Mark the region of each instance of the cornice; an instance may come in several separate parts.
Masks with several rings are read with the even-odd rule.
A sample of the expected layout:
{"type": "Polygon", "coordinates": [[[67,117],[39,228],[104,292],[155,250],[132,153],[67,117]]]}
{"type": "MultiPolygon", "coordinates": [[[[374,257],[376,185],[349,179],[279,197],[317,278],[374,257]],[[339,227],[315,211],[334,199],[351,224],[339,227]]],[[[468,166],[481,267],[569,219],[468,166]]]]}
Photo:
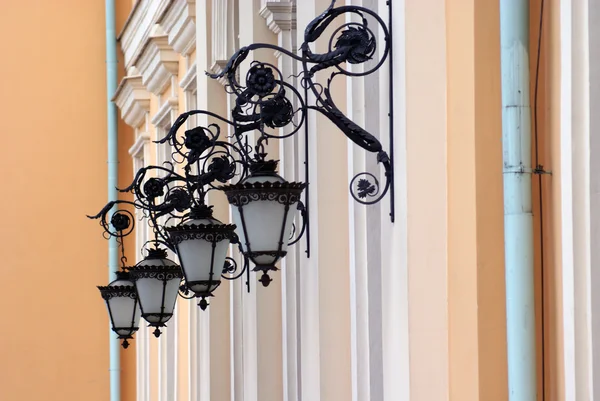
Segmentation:
{"type": "Polygon", "coordinates": [[[172,97],[167,99],[152,118],[151,123],[156,126],[164,129],[168,129],[172,125],[171,116],[172,112],[178,113],[178,98],[172,97]]]}
{"type": "Polygon", "coordinates": [[[155,24],[159,22],[170,5],[172,0],[138,0],[135,4],[133,9],[127,20],[125,25],[118,37],[124,56],[124,61],[126,69],[136,64],[137,60],[143,52],[155,24]]]}
{"type": "Polygon", "coordinates": [[[195,49],[196,39],[195,10],[195,0],[174,0],[165,14],[161,24],[168,36],[168,43],[175,51],[185,56],[191,53],[195,49]]]}
{"type": "Polygon", "coordinates": [[[197,69],[195,61],[194,64],[190,67],[186,73],[181,79],[180,86],[184,91],[188,92],[192,92],[197,89],[197,69]]]}
{"type": "Polygon", "coordinates": [[[267,25],[271,31],[277,34],[282,31],[291,30],[296,28],[296,7],[294,3],[289,1],[283,2],[278,2],[268,1],[260,11],[260,15],[266,20],[267,25]]]}
{"type": "Polygon", "coordinates": [[[143,83],[147,88],[151,92],[158,96],[163,93],[170,82],[172,76],[177,75],[179,58],[178,54],[168,45],[168,35],[160,35],[149,37],[148,43],[140,57],[136,66],[140,72],[143,78],[143,83]]]}
{"type": "Polygon", "coordinates": [[[136,139],[134,143],[129,149],[129,154],[133,157],[140,157],[140,153],[143,156],[145,144],[146,145],[150,143],[150,137],[149,133],[145,132],[144,132],[137,135],[136,139]]]}
{"type": "Polygon", "coordinates": [[[130,127],[137,128],[143,122],[146,114],[150,108],[150,94],[143,85],[141,75],[123,77],[112,99],[120,110],[123,119],[130,127]]]}
{"type": "MultiPolygon", "coordinates": [[[[218,60],[213,63],[213,64],[210,69],[211,73],[214,74],[219,74],[223,71],[226,66],[228,62],[228,60],[218,60]]],[[[219,77],[221,78],[217,78],[217,80],[220,84],[224,86],[228,84],[228,79],[224,76],[219,77]]],[[[235,74],[239,74],[238,70],[235,74]]]]}

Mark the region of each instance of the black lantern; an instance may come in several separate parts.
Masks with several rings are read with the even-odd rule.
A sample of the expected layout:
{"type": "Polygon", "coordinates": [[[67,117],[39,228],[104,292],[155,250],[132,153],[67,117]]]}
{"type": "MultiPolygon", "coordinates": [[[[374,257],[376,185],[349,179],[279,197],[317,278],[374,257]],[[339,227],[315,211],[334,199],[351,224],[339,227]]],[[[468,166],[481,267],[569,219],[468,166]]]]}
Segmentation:
{"type": "Polygon", "coordinates": [[[206,298],[212,296],[212,292],[219,286],[230,242],[235,239],[235,225],[224,224],[212,216],[212,208],[205,205],[193,206],[189,218],[190,219],[174,227],[166,227],[167,231],[179,257],[185,280],[186,288],[194,293],[196,297],[202,298],[199,305],[204,311],[208,305],[206,298]]]}
{"type": "Polygon", "coordinates": [[[158,327],[164,327],[166,322],[172,317],[182,275],[180,267],[173,261],[167,258],[167,254],[165,250],[158,248],[149,250],[148,256],[135,266],[129,269],[132,279],[135,283],[139,298],[142,313],[141,316],[148,322],[150,326],[155,327],[154,336],[159,337],[161,333],[158,327]]]}
{"type": "MultiPolygon", "coordinates": [[[[254,43],[238,50],[218,74],[208,74],[211,78],[224,80],[233,98],[230,116],[226,118],[207,110],[191,110],[181,114],[173,123],[167,135],[156,143],[169,145],[172,158],[159,166],[145,166],[137,171],[131,184],[120,191],[133,194],[133,200],[112,200],[97,214],[89,218],[99,219],[107,237],[116,238],[121,250],[123,270],[126,262],[123,238],[132,233],[135,219],[130,211],[114,208],[126,205],[141,212],[155,234],[152,242],[178,254],[181,268],[160,249],[151,250],[147,258],[129,270],[131,279],[127,285],[117,280],[101,290],[109,308],[114,330],[126,340],[138,327],[130,322],[132,313],[138,313],[155,328],[154,334],[159,337],[160,329],[172,317],[178,292],[185,297],[190,293],[201,299],[198,305],[204,310],[208,305],[207,300],[219,286],[222,279],[233,280],[249,274],[250,261],[254,264],[253,271],[262,271],[261,282],[266,287],[271,281],[269,274],[286,254],[288,245],[295,243],[304,235],[306,239],[306,255],[310,257],[309,197],[307,183],[289,182],[277,174],[277,160],[267,160],[266,146],[270,140],[291,138],[301,131],[308,142],[308,112],[317,111],[331,122],[351,141],[366,151],[376,155],[376,161],[383,169],[384,184],[380,185],[381,173],[359,172],[350,181],[350,194],[359,204],[372,205],[390,194],[390,218],[394,221],[393,93],[389,94],[389,156],[378,138],[355,123],[338,108],[332,96],[331,85],[335,77],[354,77],[370,75],[381,67],[390,54],[392,38],[384,21],[376,12],[360,6],[335,7],[333,0],[328,9],[308,24],[305,30],[304,41],[295,53],[271,44],[254,43]],[[300,62],[297,77],[303,91],[289,83],[275,65],[253,60],[242,83],[240,68],[251,53],[258,50],[277,51],[300,62]],[[205,205],[208,193],[221,189],[232,206],[233,226],[213,218],[211,208],[205,205]],[[356,16],[360,21],[343,23],[334,29],[325,52],[314,53],[315,44],[335,19],[344,20],[349,16],[356,16]],[[193,127],[180,136],[178,130],[188,124],[188,117],[201,115],[214,120],[206,126],[193,127]],[[229,244],[237,244],[245,256],[238,272],[236,261],[226,256],[229,244]],[[302,223],[295,239],[291,240],[296,210],[301,211],[302,223]],[[346,64],[361,64],[370,61],[359,73],[345,69],[346,64]],[[135,301],[124,306],[126,296],[137,296],[135,301]],[[240,178],[238,184],[219,186],[236,178],[240,178]],[[306,187],[305,202],[299,200],[306,187]],[[330,72],[326,82],[319,77],[330,72]],[[228,130],[222,130],[221,124],[228,124],[228,130]]],[[[310,147],[306,145],[304,155],[305,176],[309,177],[310,147]]],[[[389,68],[391,82],[393,71],[389,68]]]]}
{"type": "Polygon", "coordinates": [[[244,255],[255,264],[254,271],[263,271],[260,281],[266,287],[271,281],[267,271],[278,270],[275,266],[278,260],[285,256],[292,228],[297,203],[306,184],[295,182],[288,182],[276,173],[277,161],[254,161],[250,166],[251,174],[241,183],[221,187],[233,208],[233,219],[236,224],[241,247],[244,255]]]}
{"type": "Polygon", "coordinates": [[[126,349],[129,345],[128,339],[132,339],[134,333],[139,329],[140,310],[136,288],[130,278],[129,273],[121,271],[116,273],[117,279],[113,281],[107,286],[98,286],[102,297],[105,301],[111,322],[112,329],[118,336],[118,338],[123,340],[122,345],[126,349]]]}

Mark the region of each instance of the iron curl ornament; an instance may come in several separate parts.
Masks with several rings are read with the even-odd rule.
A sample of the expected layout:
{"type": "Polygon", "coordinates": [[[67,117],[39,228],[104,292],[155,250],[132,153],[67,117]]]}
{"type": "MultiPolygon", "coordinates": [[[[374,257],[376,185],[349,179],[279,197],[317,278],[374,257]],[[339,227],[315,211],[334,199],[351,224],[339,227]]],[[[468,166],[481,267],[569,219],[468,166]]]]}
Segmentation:
{"type": "MultiPolygon", "coordinates": [[[[358,173],[350,182],[350,194],[357,202],[366,205],[376,204],[390,193],[390,218],[394,221],[393,138],[392,109],[393,97],[390,92],[390,110],[389,153],[385,151],[379,139],[348,118],[335,104],[331,88],[333,81],[342,77],[362,77],[375,73],[388,59],[391,65],[391,32],[382,18],[372,10],[358,6],[335,6],[336,0],[332,1],[328,9],[308,24],[304,33],[304,40],[297,54],[275,45],[264,43],[255,43],[240,49],[233,55],[222,71],[217,74],[206,74],[215,79],[226,79],[228,91],[236,95],[236,106],[232,109],[236,139],[241,140],[241,134],[252,131],[260,131],[257,146],[271,138],[285,139],[299,132],[302,126],[306,126],[308,111],[313,110],[325,116],[349,139],[367,152],[375,153],[377,163],[383,168],[383,184],[374,172],[358,173]],[[239,82],[240,68],[251,52],[260,49],[268,49],[276,51],[299,62],[301,71],[298,75],[304,94],[285,81],[279,69],[271,64],[253,61],[246,75],[245,85],[239,82]],[[311,49],[336,19],[344,18],[349,14],[356,16],[360,22],[346,22],[335,28],[328,41],[328,52],[316,53],[311,49]],[[291,124],[294,128],[284,136],[274,134],[267,129],[280,128],[291,124]],[[350,71],[343,66],[362,64],[370,62],[370,66],[362,71],[350,71]],[[317,75],[329,72],[324,84],[317,82],[317,75]],[[313,95],[313,104],[308,104],[309,92],[313,95]],[[375,23],[375,27],[369,26],[369,20],[375,23]],[[378,43],[378,31],[383,39],[378,43]]],[[[388,2],[389,18],[391,23],[391,2],[388,2]]],[[[393,70],[390,64],[390,85],[393,79],[393,70]]],[[[308,195],[304,203],[308,208],[308,195]]],[[[305,131],[305,141],[309,137],[305,131]]]]}
{"type": "MultiPolygon", "coordinates": [[[[379,139],[347,117],[334,101],[331,84],[336,80],[370,75],[379,70],[386,61],[391,64],[391,29],[378,14],[368,8],[357,6],[335,6],[336,1],[332,0],[330,6],[306,26],[303,42],[296,53],[272,44],[255,43],[237,50],[219,74],[206,74],[213,79],[225,80],[227,92],[233,95],[233,106],[227,118],[206,110],[190,110],[179,115],[165,136],[155,142],[170,149],[172,159],[159,166],[149,166],[138,169],[130,185],[120,191],[132,195],[133,200],[112,200],[91,219],[99,219],[106,238],[115,238],[121,251],[121,270],[117,279],[107,287],[100,287],[113,323],[113,329],[126,343],[138,328],[139,315],[155,328],[156,337],[171,317],[177,295],[187,299],[198,298],[201,310],[206,308],[223,280],[234,280],[245,276],[250,291],[250,271],[263,272],[258,281],[267,287],[272,280],[270,276],[287,253],[287,248],[305,237],[310,258],[308,183],[288,181],[277,173],[278,161],[269,158],[266,145],[273,140],[285,140],[301,133],[308,145],[308,114],[315,111],[326,117],[350,140],[365,151],[374,154],[381,171],[359,173],[349,181],[349,194],[360,204],[371,205],[390,195],[390,217],[394,220],[393,135],[393,97],[390,92],[390,110],[389,153],[383,147],[379,139]],[[273,50],[296,61],[301,72],[295,76],[300,88],[291,85],[276,65],[259,61],[245,62],[252,52],[261,49],[273,50]],[[126,262],[123,238],[134,232],[136,222],[151,227],[151,236],[143,247],[146,256],[133,267],[126,262]],[[224,193],[231,206],[233,224],[226,224],[215,218],[207,199],[212,190],[224,193]],[[193,115],[203,115],[211,123],[181,130],[193,115]],[[318,40],[326,40],[327,50],[321,54],[312,50],[318,40]],[[231,255],[232,246],[238,249],[240,257],[231,255]],[[362,69],[351,69],[350,65],[363,65],[362,69]],[[122,295],[122,301],[110,303],[122,295]]],[[[309,176],[309,153],[305,150],[305,177],[309,176]]],[[[393,68],[389,65],[390,86],[393,80],[393,68]]],[[[391,1],[388,7],[391,23],[391,1]]]]}

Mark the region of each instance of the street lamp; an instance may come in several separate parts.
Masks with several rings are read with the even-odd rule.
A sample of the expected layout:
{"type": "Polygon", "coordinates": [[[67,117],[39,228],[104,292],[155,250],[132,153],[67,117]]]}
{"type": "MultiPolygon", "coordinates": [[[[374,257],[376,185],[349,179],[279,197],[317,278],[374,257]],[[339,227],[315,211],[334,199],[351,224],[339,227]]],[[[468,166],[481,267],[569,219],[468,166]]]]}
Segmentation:
{"type": "Polygon", "coordinates": [[[235,239],[235,225],[224,224],[212,216],[212,211],[210,207],[204,205],[192,207],[189,219],[176,226],[166,228],[172,242],[179,257],[185,278],[185,284],[188,290],[193,292],[196,297],[201,298],[199,305],[203,311],[208,305],[206,298],[213,296],[213,292],[221,283],[221,276],[230,243],[235,239]]]}
{"type": "Polygon", "coordinates": [[[98,286],[102,297],[105,300],[111,324],[112,329],[122,341],[122,347],[127,348],[129,344],[127,340],[133,338],[133,334],[139,329],[140,310],[137,293],[134,284],[130,279],[129,273],[124,271],[116,272],[117,278],[107,286],[98,286]]]}
{"type": "Polygon", "coordinates": [[[272,270],[277,270],[275,264],[286,255],[286,251],[291,234],[296,206],[300,200],[300,195],[306,184],[288,182],[276,173],[277,161],[255,161],[250,166],[250,175],[240,183],[222,187],[221,190],[225,193],[232,208],[233,219],[237,227],[236,231],[240,239],[240,245],[242,252],[255,266],[253,270],[264,272],[260,279],[264,287],[272,281],[267,273],[272,270]]]}
{"type": "Polygon", "coordinates": [[[155,327],[153,334],[158,338],[161,333],[159,328],[164,327],[166,322],[170,320],[172,316],[182,276],[181,269],[175,262],[167,258],[167,251],[161,248],[157,247],[148,251],[148,255],[139,263],[129,269],[130,275],[135,284],[139,298],[141,309],[141,315],[149,324],[149,326],[155,327]]]}
{"type": "MultiPolygon", "coordinates": [[[[286,255],[288,245],[296,243],[303,235],[307,238],[307,256],[309,256],[309,182],[289,182],[277,173],[277,161],[269,159],[265,148],[269,140],[290,138],[304,130],[305,149],[309,149],[308,111],[316,111],[328,119],[349,139],[368,152],[375,153],[383,174],[382,186],[377,174],[369,172],[359,173],[350,180],[350,194],[357,202],[367,205],[379,202],[390,193],[390,217],[394,220],[393,155],[392,123],[389,130],[390,153],[386,152],[378,139],[347,117],[336,105],[332,96],[331,84],[336,77],[359,77],[369,75],[381,67],[390,54],[391,38],[387,25],[374,11],[358,6],[335,6],[334,0],[330,7],[307,25],[298,54],[271,44],[256,43],[242,48],[234,54],[220,73],[208,76],[226,81],[227,92],[233,94],[234,104],[229,118],[204,110],[192,110],[181,114],[159,144],[167,144],[174,150],[172,160],[161,166],[148,166],[138,170],[131,185],[121,191],[133,194],[134,201],[112,200],[96,216],[108,236],[117,238],[124,261],[125,255],[122,238],[134,231],[133,218],[120,218],[130,212],[114,211],[121,206],[138,209],[152,229],[154,247],[144,260],[129,269],[131,282],[122,278],[103,288],[129,288],[127,294],[139,296],[142,317],[155,329],[155,336],[172,316],[177,294],[200,298],[199,306],[204,310],[223,279],[231,280],[253,271],[262,271],[260,282],[266,287],[272,280],[268,275],[286,255]],[[287,82],[277,67],[268,63],[253,61],[244,76],[239,71],[249,54],[258,48],[276,51],[299,62],[302,71],[297,76],[301,90],[287,82]],[[231,205],[234,224],[225,224],[213,217],[207,195],[212,191],[223,191],[231,205]],[[343,23],[333,30],[326,53],[314,53],[311,48],[334,20],[341,16],[352,16],[360,22],[343,23]],[[182,136],[178,131],[192,115],[203,115],[217,122],[188,129],[182,136]],[[238,246],[243,259],[240,268],[234,258],[227,256],[230,245],[238,246]],[[382,52],[377,53],[377,36],[368,22],[374,22],[383,38],[382,52]],[[371,66],[359,72],[348,71],[344,67],[350,64],[363,64],[370,61],[371,66]],[[332,71],[325,83],[316,82],[316,77],[326,70],[332,71]],[[225,139],[219,124],[227,124],[233,135],[225,139]],[[167,258],[166,248],[175,253],[182,266],[167,258]],[[248,143],[249,138],[257,138],[253,146],[248,143]],[[285,127],[291,128],[281,135],[279,130],[285,127]]],[[[116,296],[108,308],[114,330],[126,340],[138,329],[130,320],[138,311],[132,307],[138,304],[130,298],[125,309],[125,295],[116,296]]],[[[308,180],[310,164],[307,150],[304,155],[305,175],[308,180]]],[[[392,118],[392,96],[390,92],[390,122],[392,118]]]]}

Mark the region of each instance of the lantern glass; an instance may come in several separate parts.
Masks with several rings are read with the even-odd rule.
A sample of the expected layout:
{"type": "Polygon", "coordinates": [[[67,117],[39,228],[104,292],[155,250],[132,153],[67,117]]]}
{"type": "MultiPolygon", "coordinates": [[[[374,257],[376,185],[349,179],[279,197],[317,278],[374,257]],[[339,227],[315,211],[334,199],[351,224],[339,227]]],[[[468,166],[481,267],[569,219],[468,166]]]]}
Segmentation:
{"type": "MultiPolygon", "coordinates": [[[[220,278],[230,242],[228,238],[217,242],[210,241],[205,239],[191,239],[186,241],[182,241],[177,247],[188,288],[195,293],[211,292],[219,286],[220,282],[220,278]]],[[[222,225],[221,222],[215,219],[198,219],[186,222],[184,225],[189,226],[197,225],[196,226],[212,224],[222,225]]]]}
{"type": "MultiPolygon", "coordinates": [[[[137,294],[134,284],[129,278],[129,274],[125,272],[119,272],[116,279],[107,286],[98,287],[104,300],[105,300],[113,331],[119,336],[117,337],[125,340],[130,338],[138,330],[141,312],[137,294]]],[[[128,343],[124,341],[123,346],[127,347],[128,343]]]]}
{"type": "Polygon", "coordinates": [[[167,258],[166,251],[153,249],[145,259],[130,269],[132,277],[134,278],[142,310],[142,317],[153,326],[163,326],[172,316],[175,305],[182,276],[180,267],[173,261],[167,258]]]}
{"type": "MultiPolygon", "coordinates": [[[[233,220],[238,228],[236,231],[239,236],[243,251],[248,252],[248,237],[250,239],[249,250],[256,254],[251,258],[256,265],[272,265],[280,258],[273,251],[286,252],[294,218],[295,205],[286,205],[275,200],[261,200],[253,201],[241,207],[234,207],[232,211],[233,220]],[[243,220],[240,212],[243,207],[243,220]]],[[[279,175],[267,176],[250,177],[244,182],[249,184],[258,182],[281,183],[287,182],[279,175]]]]}
{"type": "Polygon", "coordinates": [[[193,292],[196,297],[206,297],[211,296],[213,291],[220,285],[222,273],[229,245],[234,235],[235,226],[227,225],[212,217],[211,208],[204,205],[192,208],[191,219],[177,226],[167,229],[172,241],[175,245],[179,256],[187,288],[193,292]]]}
{"type": "Polygon", "coordinates": [[[236,232],[240,240],[240,245],[245,256],[256,265],[254,271],[261,270],[265,273],[270,270],[277,270],[275,263],[287,254],[287,248],[292,232],[294,216],[300,196],[306,184],[294,182],[288,182],[276,173],[277,161],[255,161],[250,167],[251,175],[240,183],[222,187],[232,207],[232,216],[237,228],[236,232]]]}

